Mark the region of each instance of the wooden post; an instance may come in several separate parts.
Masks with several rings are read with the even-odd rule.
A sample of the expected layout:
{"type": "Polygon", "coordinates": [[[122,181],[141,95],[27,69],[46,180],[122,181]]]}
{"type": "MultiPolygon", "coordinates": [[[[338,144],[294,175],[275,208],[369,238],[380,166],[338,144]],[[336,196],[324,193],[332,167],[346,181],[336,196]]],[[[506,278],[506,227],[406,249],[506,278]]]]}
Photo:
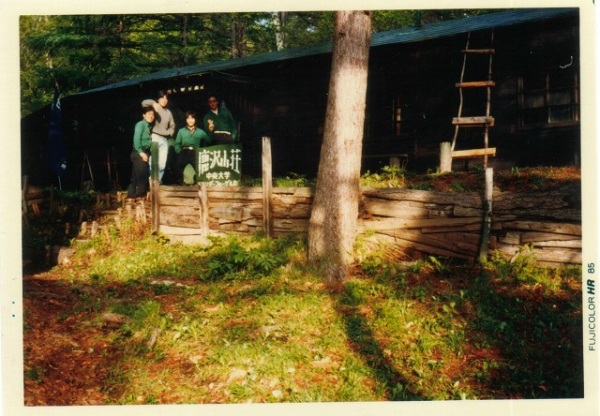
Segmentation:
{"type": "Polygon", "coordinates": [[[451,142],[442,142],[440,145],[440,173],[444,173],[452,171],[452,159],[451,142]]]}
{"type": "Polygon", "coordinates": [[[159,192],[160,182],[158,176],[158,143],[152,143],[151,148],[151,213],[152,225],[151,225],[153,233],[158,233],[160,228],[160,207],[159,192]]]}
{"type": "Polygon", "coordinates": [[[483,262],[487,260],[487,255],[490,232],[492,224],[492,206],[493,184],[493,168],[485,168],[485,192],[483,204],[484,210],[484,219],[482,229],[482,235],[479,256],[480,261],[483,262]]]}
{"type": "Polygon", "coordinates": [[[200,216],[200,221],[201,235],[205,238],[208,234],[209,227],[208,220],[208,205],[207,186],[205,182],[200,182],[199,186],[199,194],[201,207],[200,216]]]}
{"type": "Polygon", "coordinates": [[[263,228],[268,239],[272,236],[271,202],[272,198],[272,167],[271,144],[269,137],[263,136],[262,139],[262,178],[263,200],[263,228]]]}

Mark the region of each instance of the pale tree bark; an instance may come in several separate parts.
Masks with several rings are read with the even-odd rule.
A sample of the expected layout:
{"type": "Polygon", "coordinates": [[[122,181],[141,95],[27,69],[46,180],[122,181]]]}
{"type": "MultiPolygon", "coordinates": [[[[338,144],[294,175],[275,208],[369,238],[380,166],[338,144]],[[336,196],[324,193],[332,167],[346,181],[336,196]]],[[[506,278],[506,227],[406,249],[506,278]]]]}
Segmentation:
{"type": "Polygon", "coordinates": [[[308,254],[310,263],[321,268],[325,272],[327,280],[342,282],[347,278],[348,266],[352,264],[357,225],[358,210],[360,191],[360,173],[365,113],[369,51],[371,36],[371,12],[359,11],[337,11],[335,17],[332,65],[323,141],[320,157],[317,181],[309,228],[308,254]]]}
{"type": "Polygon", "coordinates": [[[232,58],[240,58],[244,56],[244,49],[243,42],[245,34],[245,24],[242,18],[237,15],[238,14],[233,14],[231,24],[231,38],[232,42],[231,47],[231,52],[232,58]]]}
{"type": "Polygon", "coordinates": [[[286,24],[287,14],[286,12],[272,12],[273,21],[275,28],[276,46],[278,51],[285,49],[285,42],[284,29],[286,24]]]}

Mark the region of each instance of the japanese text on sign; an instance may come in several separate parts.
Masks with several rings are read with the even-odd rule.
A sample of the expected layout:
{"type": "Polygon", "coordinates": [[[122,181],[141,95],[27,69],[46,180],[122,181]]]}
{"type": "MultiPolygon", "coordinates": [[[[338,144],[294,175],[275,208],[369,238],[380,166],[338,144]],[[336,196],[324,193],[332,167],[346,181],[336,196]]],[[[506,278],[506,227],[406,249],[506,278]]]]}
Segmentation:
{"type": "Polygon", "coordinates": [[[242,148],[239,144],[232,145],[219,145],[198,149],[197,166],[197,180],[201,182],[206,182],[208,186],[239,186],[239,181],[241,177],[242,148]]]}

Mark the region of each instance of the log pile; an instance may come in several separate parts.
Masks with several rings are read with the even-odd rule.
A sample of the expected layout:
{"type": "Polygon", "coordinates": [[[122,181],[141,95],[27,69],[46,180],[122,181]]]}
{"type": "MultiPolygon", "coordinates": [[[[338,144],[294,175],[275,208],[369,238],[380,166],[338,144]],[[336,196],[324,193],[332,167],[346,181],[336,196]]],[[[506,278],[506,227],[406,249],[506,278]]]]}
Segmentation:
{"type": "MultiPolygon", "coordinates": [[[[481,242],[483,215],[482,195],[475,193],[448,193],[396,188],[363,188],[357,232],[372,241],[383,242],[429,254],[473,260],[478,258],[481,242]]],[[[533,246],[532,251],[538,263],[556,266],[560,264],[581,264],[581,205],[579,188],[575,187],[551,192],[493,192],[492,228],[488,246],[489,256],[498,253],[508,259],[514,259],[525,246],[533,246]]],[[[159,195],[161,232],[167,234],[200,234],[205,220],[208,234],[242,233],[247,234],[263,231],[263,199],[262,188],[207,188],[205,203],[199,186],[161,186],[159,195]],[[202,219],[204,202],[206,209],[206,220],[202,219]]],[[[273,236],[277,237],[292,233],[307,233],[314,191],[309,188],[273,188],[271,192],[271,212],[273,236]]]]}
{"type": "MultiPolygon", "coordinates": [[[[207,189],[207,226],[211,234],[237,233],[250,234],[263,231],[263,199],[262,188],[256,187],[215,187],[207,189]]],[[[202,193],[199,186],[161,186],[159,195],[160,205],[160,225],[162,233],[177,235],[196,234],[200,233],[203,226],[202,213],[202,193]]],[[[308,188],[273,188],[272,193],[272,200],[273,236],[277,237],[290,233],[301,232],[307,232],[312,200],[312,190],[308,188]]]]}
{"type": "MultiPolygon", "coordinates": [[[[363,189],[363,206],[359,229],[361,233],[370,234],[374,239],[432,254],[473,260],[477,258],[481,241],[483,214],[481,195],[474,193],[456,194],[402,189],[363,189]]],[[[497,252],[505,258],[514,260],[526,245],[538,263],[553,266],[564,264],[581,264],[582,233],[580,189],[574,186],[551,192],[530,192],[526,193],[494,192],[492,207],[492,229],[487,251],[490,256],[497,252]]]]}

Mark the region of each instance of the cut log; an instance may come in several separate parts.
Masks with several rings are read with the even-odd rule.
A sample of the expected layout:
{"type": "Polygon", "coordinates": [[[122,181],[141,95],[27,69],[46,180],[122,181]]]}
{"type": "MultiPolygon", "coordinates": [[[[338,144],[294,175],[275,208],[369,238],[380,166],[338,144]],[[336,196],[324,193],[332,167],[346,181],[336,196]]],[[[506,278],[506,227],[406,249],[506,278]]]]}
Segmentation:
{"type": "Polygon", "coordinates": [[[576,222],[581,222],[582,218],[581,210],[577,209],[559,208],[552,208],[548,209],[544,207],[533,207],[531,208],[518,209],[498,210],[493,211],[497,214],[512,214],[516,216],[542,219],[553,220],[560,220],[576,222]]]}
{"type": "Polygon", "coordinates": [[[207,190],[209,201],[217,200],[244,200],[251,201],[255,200],[262,201],[263,194],[262,193],[262,188],[228,188],[224,187],[218,188],[213,188],[209,187],[207,190]]]}
{"type": "Polygon", "coordinates": [[[467,54],[495,54],[495,49],[491,49],[487,48],[489,49],[466,49],[462,50],[462,53],[467,54]]]}
{"type": "Polygon", "coordinates": [[[458,150],[452,151],[451,155],[453,159],[457,159],[476,158],[486,156],[495,156],[496,152],[496,148],[489,148],[485,149],[478,149],[458,150]]]}
{"type": "Polygon", "coordinates": [[[368,222],[359,220],[359,228],[360,232],[364,232],[367,230],[388,230],[409,229],[444,226],[460,226],[482,222],[480,218],[464,217],[466,218],[450,218],[428,219],[413,219],[415,220],[405,219],[388,218],[377,221],[370,221],[368,222]]]}
{"type": "Polygon", "coordinates": [[[456,83],[455,86],[458,88],[472,88],[489,87],[493,87],[495,86],[495,82],[490,80],[485,80],[487,81],[473,81],[456,83]]]}
{"type": "Polygon", "coordinates": [[[474,192],[454,194],[440,192],[416,190],[397,188],[362,188],[363,195],[375,198],[380,198],[389,200],[408,201],[414,201],[426,203],[433,203],[443,205],[457,205],[465,207],[482,208],[482,198],[478,193],[474,192]]]}
{"type": "Polygon", "coordinates": [[[244,209],[241,207],[220,207],[218,208],[214,208],[209,210],[209,215],[220,220],[233,221],[242,221],[242,218],[244,218],[244,209]]]}
{"type": "Polygon", "coordinates": [[[307,204],[286,205],[276,204],[272,204],[272,212],[273,218],[277,218],[284,219],[290,218],[307,219],[310,217],[311,209],[311,205],[307,204]]]}
{"type": "Polygon", "coordinates": [[[200,206],[200,200],[196,191],[193,195],[191,193],[189,197],[184,198],[182,197],[175,197],[169,196],[169,197],[162,195],[161,198],[161,206],[196,206],[196,207],[200,206]]]}
{"type": "MultiPolygon", "coordinates": [[[[482,127],[487,125],[491,127],[494,126],[494,118],[490,116],[475,116],[471,117],[454,117],[452,121],[452,125],[457,125],[465,127],[482,127]]],[[[453,154],[453,158],[455,157],[453,154]]]]}
{"type": "Polygon", "coordinates": [[[498,236],[498,242],[502,244],[515,245],[520,245],[521,243],[521,233],[517,232],[507,232],[505,236],[498,236]]]}
{"type": "Polygon", "coordinates": [[[523,230],[547,232],[559,234],[581,235],[582,231],[582,226],[578,224],[562,223],[553,223],[534,221],[511,221],[503,223],[503,229],[510,229],[523,230]]]}
{"type": "Polygon", "coordinates": [[[580,249],[584,246],[581,240],[558,240],[556,241],[547,241],[531,243],[536,247],[546,247],[563,248],[580,249]]]}
{"type": "Polygon", "coordinates": [[[292,187],[275,187],[272,191],[274,197],[281,195],[293,195],[294,197],[305,198],[314,198],[314,190],[309,187],[300,187],[296,188],[292,187]]]}
{"type": "Polygon", "coordinates": [[[407,248],[411,248],[428,254],[439,255],[447,257],[456,258],[460,258],[470,260],[475,260],[475,255],[470,256],[466,254],[455,251],[432,246],[425,244],[411,241],[407,240],[397,237],[393,237],[393,244],[397,246],[407,248]]]}
{"type": "Polygon", "coordinates": [[[532,243],[545,242],[562,241],[581,240],[581,238],[577,238],[575,235],[561,234],[552,233],[546,232],[523,232],[522,235],[521,240],[523,244],[532,243]]]}
{"type": "Polygon", "coordinates": [[[565,192],[554,191],[550,192],[529,192],[525,193],[515,192],[494,192],[494,209],[499,211],[506,210],[511,210],[523,208],[539,208],[552,209],[575,208],[580,208],[577,201],[573,201],[570,192],[565,192]]]}
{"type": "Polygon", "coordinates": [[[474,255],[478,253],[478,240],[472,243],[462,239],[447,238],[447,235],[431,234],[427,235],[423,234],[418,231],[400,230],[402,231],[392,231],[382,230],[378,233],[419,244],[420,244],[453,253],[454,256],[461,255],[474,255]]]}
{"type": "Polygon", "coordinates": [[[483,219],[483,211],[482,209],[474,208],[467,208],[459,206],[455,206],[453,210],[453,215],[456,217],[477,217],[483,219]]]}
{"type": "Polygon", "coordinates": [[[364,205],[364,210],[368,213],[377,216],[412,219],[417,218],[422,218],[424,219],[429,217],[429,209],[425,208],[410,207],[409,202],[403,201],[393,201],[367,197],[363,199],[364,205]]]}

